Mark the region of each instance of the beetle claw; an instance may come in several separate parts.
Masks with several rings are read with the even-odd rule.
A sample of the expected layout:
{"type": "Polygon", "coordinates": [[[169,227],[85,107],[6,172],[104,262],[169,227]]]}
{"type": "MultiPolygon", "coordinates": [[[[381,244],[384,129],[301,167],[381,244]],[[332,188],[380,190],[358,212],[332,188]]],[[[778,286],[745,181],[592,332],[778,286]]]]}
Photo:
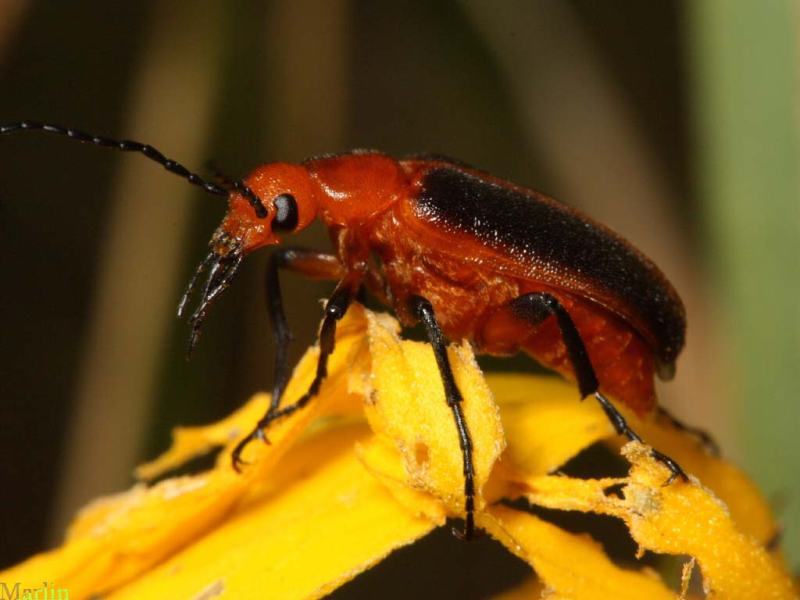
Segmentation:
{"type": "Polygon", "coordinates": [[[241,474],[243,465],[249,466],[251,463],[244,461],[241,457],[242,452],[252,439],[253,437],[253,432],[240,441],[231,453],[231,460],[233,469],[238,473],[241,474]]]}
{"type": "Polygon", "coordinates": [[[451,530],[452,535],[461,541],[471,541],[481,536],[480,531],[476,530],[474,524],[474,517],[472,511],[468,509],[466,516],[463,531],[453,526],[451,530]]]}
{"type": "Polygon", "coordinates": [[[254,431],[252,435],[253,435],[254,439],[258,439],[268,445],[272,445],[270,441],[266,435],[264,426],[263,428],[260,424],[254,431]]]}
{"type": "Polygon", "coordinates": [[[263,428],[260,423],[254,430],[240,441],[231,453],[232,466],[237,473],[242,473],[241,466],[251,464],[241,458],[241,454],[249,443],[257,439],[268,445],[271,444],[264,431],[264,426],[263,428]]]}
{"type": "Polygon", "coordinates": [[[689,478],[681,466],[673,459],[657,450],[651,449],[651,455],[652,457],[663,464],[671,471],[671,475],[664,484],[666,486],[671,484],[679,477],[685,482],[689,482],[689,478]]]}

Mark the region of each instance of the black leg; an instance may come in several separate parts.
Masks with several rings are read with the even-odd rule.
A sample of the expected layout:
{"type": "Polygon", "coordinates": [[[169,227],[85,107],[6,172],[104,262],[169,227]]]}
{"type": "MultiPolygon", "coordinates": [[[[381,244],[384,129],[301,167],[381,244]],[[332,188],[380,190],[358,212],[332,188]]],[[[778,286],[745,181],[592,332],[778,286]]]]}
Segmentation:
{"type": "Polygon", "coordinates": [[[456,384],[446,350],[446,341],[434,313],[432,305],[426,299],[419,297],[412,297],[410,301],[412,311],[424,326],[433,350],[441,376],[447,402],[453,412],[458,432],[463,459],[464,488],[465,498],[465,527],[463,533],[453,532],[459,537],[466,540],[472,539],[474,532],[474,466],[472,460],[472,443],[462,408],[463,398],[456,384]]]}
{"type": "Polygon", "coordinates": [[[242,464],[241,455],[244,448],[252,441],[256,439],[266,441],[265,430],[273,421],[289,415],[302,408],[312,399],[316,396],[327,374],[327,366],[328,360],[334,349],[336,328],[337,322],[344,316],[357,288],[346,282],[341,282],[326,304],[325,313],[319,335],[319,342],[320,350],[315,377],[305,394],[295,402],[278,409],[280,398],[276,404],[274,397],[269,409],[250,434],[240,441],[232,453],[233,468],[239,471],[242,464]]]}
{"type": "Polygon", "coordinates": [[[288,348],[293,337],[284,312],[280,284],[279,271],[284,268],[313,278],[328,279],[340,279],[343,273],[342,267],[334,255],[303,248],[288,247],[279,249],[270,256],[266,267],[265,282],[266,303],[275,341],[274,381],[270,411],[274,412],[279,405],[289,377],[288,348]]]}
{"type": "Polygon", "coordinates": [[[713,456],[718,457],[721,455],[720,447],[711,435],[704,430],[687,424],[674,416],[664,408],[660,407],[658,409],[659,415],[665,419],[675,428],[696,438],[707,452],[713,456]]]}
{"type": "MultiPolygon", "coordinates": [[[[594,395],[618,434],[624,436],[633,441],[642,442],[641,438],[628,424],[625,418],[599,390],[598,380],[582,339],[569,314],[553,295],[542,292],[523,295],[512,302],[511,307],[516,317],[532,323],[539,323],[551,315],[555,316],[571,363],[574,370],[582,399],[589,395],[594,395]]],[[[679,464],[669,457],[656,450],[652,450],[652,456],[670,469],[671,475],[667,483],[671,483],[677,477],[688,480],[687,476],[679,464]]]]}

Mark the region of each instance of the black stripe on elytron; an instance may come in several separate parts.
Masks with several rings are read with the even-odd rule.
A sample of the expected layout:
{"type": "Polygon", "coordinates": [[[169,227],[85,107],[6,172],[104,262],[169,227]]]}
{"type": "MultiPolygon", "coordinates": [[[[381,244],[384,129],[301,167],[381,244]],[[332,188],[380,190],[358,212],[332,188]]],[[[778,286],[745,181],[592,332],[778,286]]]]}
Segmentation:
{"type": "Polygon", "coordinates": [[[483,245],[499,251],[510,251],[524,263],[530,265],[532,274],[549,271],[594,282],[628,303],[637,311],[656,337],[656,353],[662,363],[672,364],[683,346],[685,333],[685,318],[682,305],[656,269],[623,240],[579,216],[557,202],[531,191],[506,187],[454,168],[434,168],[424,176],[421,189],[414,206],[417,217],[450,231],[472,234],[483,245]]]}

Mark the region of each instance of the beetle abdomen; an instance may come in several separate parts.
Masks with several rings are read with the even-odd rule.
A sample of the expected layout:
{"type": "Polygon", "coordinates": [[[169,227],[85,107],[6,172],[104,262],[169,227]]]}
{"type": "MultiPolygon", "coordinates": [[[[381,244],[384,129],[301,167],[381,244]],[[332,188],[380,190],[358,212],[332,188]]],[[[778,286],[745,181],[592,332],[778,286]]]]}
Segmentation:
{"type": "Polygon", "coordinates": [[[452,234],[468,234],[484,247],[509,258],[509,270],[520,276],[567,290],[599,303],[628,321],[650,343],[660,363],[672,365],[684,344],[685,312],[677,293],[653,263],[619,236],[574,210],[542,194],[516,186],[490,176],[448,165],[439,165],[419,171],[416,181],[418,188],[414,203],[416,217],[452,234]]]}

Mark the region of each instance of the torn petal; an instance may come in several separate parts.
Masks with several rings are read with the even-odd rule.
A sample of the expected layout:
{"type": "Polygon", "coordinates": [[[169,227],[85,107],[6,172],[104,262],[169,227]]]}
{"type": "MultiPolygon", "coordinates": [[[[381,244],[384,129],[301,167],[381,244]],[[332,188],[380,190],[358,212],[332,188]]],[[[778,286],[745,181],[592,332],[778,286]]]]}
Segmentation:
{"type": "Polygon", "coordinates": [[[753,599],[772,598],[797,598],[798,592],[784,566],[778,558],[770,555],[761,542],[738,530],[726,506],[708,489],[698,483],[663,486],[664,469],[650,457],[648,448],[638,444],[627,444],[623,450],[634,466],[631,470],[629,483],[625,490],[624,510],[619,514],[626,522],[634,539],[643,547],[656,552],[675,554],[687,554],[696,558],[701,570],[706,588],[721,598],[753,599]]]}
{"type": "MultiPolygon", "coordinates": [[[[752,536],[765,545],[777,535],[779,526],[772,514],[769,504],[750,478],[738,467],[725,459],[708,453],[693,435],[678,430],[663,419],[654,419],[641,421],[635,420],[631,412],[625,412],[626,418],[630,418],[638,432],[649,446],[657,449],[673,458],[689,473],[693,475],[725,503],[735,524],[742,532],[752,536]]],[[[614,445],[623,445],[617,438],[614,445]]]]}
{"type": "Polygon", "coordinates": [[[678,481],[665,485],[670,472],[650,456],[650,447],[637,443],[629,443],[622,450],[633,466],[621,490],[623,497],[606,492],[616,480],[582,480],[565,477],[532,477],[516,483],[518,487],[527,489],[526,497],[533,503],[544,507],[611,515],[621,518],[642,550],[695,557],[700,567],[706,588],[713,591],[720,598],[754,599],[765,598],[795,598],[797,594],[789,575],[779,558],[770,555],[758,540],[738,530],[725,504],[708,489],[696,482],[686,483],[678,481]]]}

